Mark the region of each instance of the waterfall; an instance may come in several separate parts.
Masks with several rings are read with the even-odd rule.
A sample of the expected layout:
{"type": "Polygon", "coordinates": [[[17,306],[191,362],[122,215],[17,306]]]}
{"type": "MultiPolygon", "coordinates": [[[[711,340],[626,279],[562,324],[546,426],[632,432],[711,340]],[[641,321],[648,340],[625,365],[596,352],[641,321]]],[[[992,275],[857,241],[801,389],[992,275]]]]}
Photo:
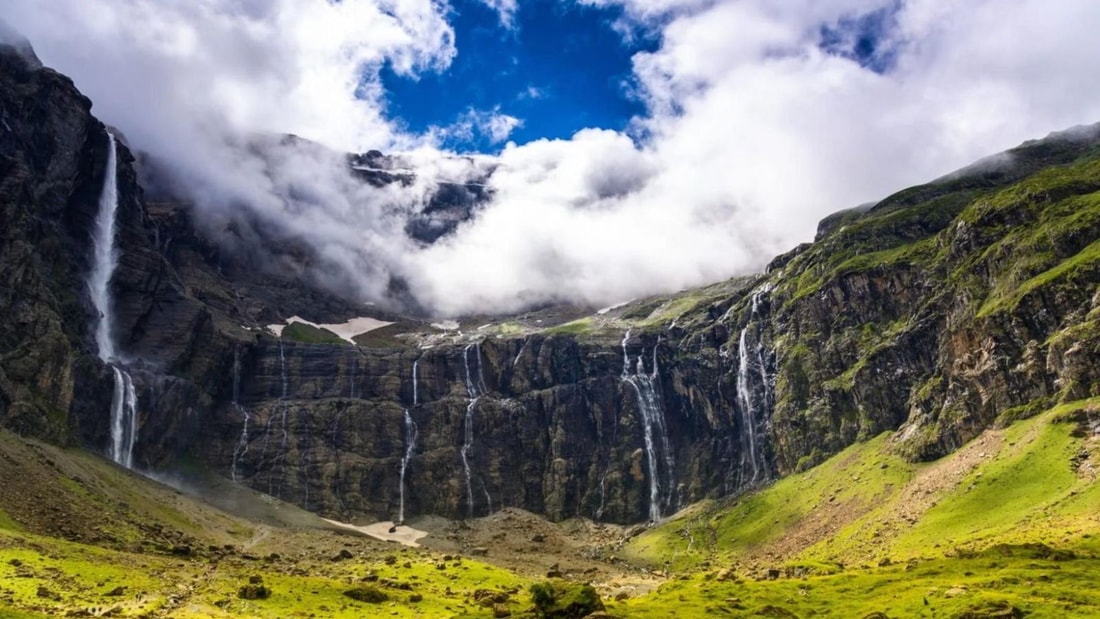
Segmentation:
{"type": "Polygon", "coordinates": [[[627,348],[631,333],[628,329],[622,341],[623,357],[624,363],[622,377],[622,381],[631,386],[636,395],[643,424],[643,433],[649,481],[649,518],[652,523],[660,520],[662,506],[668,507],[671,503],[674,486],[674,460],[660,403],[658,378],[657,349],[658,344],[654,346],[652,373],[646,374],[644,364],[644,355],[638,355],[636,366],[633,375],[630,368],[630,359],[627,348]],[[660,459],[663,459],[665,478],[664,494],[662,497],[661,471],[660,459]]]}
{"type": "MultiPolygon", "coordinates": [[[[287,453],[288,449],[289,435],[287,428],[287,408],[286,401],[288,394],[288,383],[284,345],[283,340],[279,338],[279,352],[281,383],[281,394],[277,403],[280,415],[280,423],[282,435],[279,454],[272,458],[272,465],[269,475],[268,494],[273,494],[274,486],[274,473],[276,460],[280,462],[283,478],[285,482],[287,453]]],[[[265,432],[265,451],[266,449],[266,432],[270,430],[271,420],[270,415],[265,432]]]]}
{"type": "Polygon", "coordinates": [[[473,426],[473,414],[477,403],[485,387],[483,376],[481,371],[480,344],[470,344],[464,349],[463,357],[465,372],[465,383],[469,400],[467,405],[464,423],[464,442],[460,452],[464,470],[467,498],[468,516],[473,518],[474,506],[471,471],[469,463],[468,453],[474,441],[473,426]],[[478,375],[475,381],[470,365],[469,354],[471,349],[475,351],[478,375]]]}
{"type": "MultiPolygon", "coordinates": [[[[408,409],[404,409],[405,450],[400,467],[400,496],[398,524],[403,524],[405,519],[405,503],[406,485],[405,481],[408,465],[414,453],[418,436],[418,428],[408,409]]],[[[418,360],[414,360],[412,368],[413,396],[413,408],[419,405],[417,382],[418,378],[418,360]]]]}
{"type": "Polygon", "coordinates": [[[132,468],[132,452],[136,437],[136,394],[130,374],[116,365],[112,365],[114,377],[114,391],[112,399],[112,437],[111,458],[117,463],[127,468],[132,468]]]}
{"type": "Polygon", "coordinates": [[[354,351],[351,362],[350,382],[349,389],[349,399],[356,399],[357,395],[356,389],[356,385],[358,369],[358,355],[354,351]]]}
{"type": "Polygon", "coordinates": [[[239,481],[240,464],[248,450],[250,414],[239,402],[240,390],[240,353],[239,348],[234,348],[232,406],[243,415],[242,432],[238,444],[234,450],[231,471],[231,479],[234,483],[239,481]]]}
{"type": "Polygon", "coordinates": [[[398,524],[403,524],[405,519],[405,504],[406,484],[405,482],[408,465],[414,453],[415,448],[418,435],[418,428],[408,409],[405,409],[404,414],[405,438],[406,447],[404,455],[401,461],[400,472],[400,498],[398,524]]]}
{"type": "Polygon", "coordinates": [[[513,368],[517,366],[521,358],[527,347],[530,340],[530,335],[524,338],[523,342],[514,359],[512,363],[513,368]]]}
{"type": "Polygon", "coordinates": [[[119,254],[115,237],[118,202],[117,175],[117,146],[114,136],[108,132],[108,155],[93,236],[93,264],[87,283],[93,305],[98,315],[95,332],[95,338],[99,358],[113,367],[114,387],[111,408],[111,437],[110,456],[114,462],[132,469],[132,455],[137,433],[137,397],[131,376],[121,363],[116,345],[113,339],[114,317],[110,294],[110,282],[117,267],[119,254]]]}
{"type": "Polygon", "coordinates": [[[761,309],[761,300],[772,288],[766,285],[752,295],[750,313],[746,326],[740,331],[738,348],[737,395],[737,407],[742,427],[740,435],[741,451],[740,480],[739,487],[743,489],[765,481],[770,475],[766,454],[763,449],[767,420],[770,416],[772,404],[772,380],[767,359],[767,350],[764,342],[761,309]],[[754,341],[750,347],[750,337],[754,341]]]}

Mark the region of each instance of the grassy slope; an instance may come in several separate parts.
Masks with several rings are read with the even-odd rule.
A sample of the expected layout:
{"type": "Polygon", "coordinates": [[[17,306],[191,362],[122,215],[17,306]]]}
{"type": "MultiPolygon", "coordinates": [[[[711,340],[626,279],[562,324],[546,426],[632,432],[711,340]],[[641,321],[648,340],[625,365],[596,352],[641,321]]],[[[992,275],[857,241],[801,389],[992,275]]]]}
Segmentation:
{"type": "MultiPolygon", "coordinates": [[[[396,617],[433,617],[482,612],[471,599],[475,589],[512,591],[509,607],[518,612],[530,605],[525,591],[530,581],[505,570],[468,559],[444,561],[441,554],[419,549],[404,549],[365,538],[316,529],[261,524],[231,516],[206,503],[127,472],[91,454],[44,445],[0,432],[0,617],[55,617],[74,612],[97,616],[107,610],[114,616],[223,617],[357,617],[383,614],[396,617]],[[342,595],[349,587],[362,585],[368,574],[391,598],[377,607],[358,602],[342,595]],[[256,575],[274,592],[267,600],[242,600],[236,592],[256,575]],[[349,560],[333,560],[344,549],[354,555],[349,560]],[[119,595],[110,595],[117,587],[125,588],[119,595]],[[415,593],[424,599],[409,602],[415,593]]],[[[256,503],[243,509],[267,519],[308,524],[295,508],[249,496],[233,498],[238,503],[256,503]]]]}
{"type": "Polygon", "coordinates": [[[992,430],[957,452],[937,462],[914,466],[890,454],[888,434],[852,447],[810,471],[786,479],[732,503],[697,506],[633,539],[623,556],[661,566],[667,560],[676,571],[690,575],[665,585],[658,593],[629,603],[630,616],[661,616],[672,607],[737,614],[775,604],[802,616],[851,617],[877,611],[896,616],[948,616],[989,603],[1006,603],[1039,617],[1100,616],[1100,592],[1093,587],[1100,565],[1100,485],[1095,481],[1100,464],[1100,436],[1083,432],[1081,418],[1100,418],[1100,398],[1067,404],[1001,430],[992,430]],[[801,577],[759,582],[769,568],[801,577]],[[748,579],[740,583],[718,577],[721,568],[748,579]]]}

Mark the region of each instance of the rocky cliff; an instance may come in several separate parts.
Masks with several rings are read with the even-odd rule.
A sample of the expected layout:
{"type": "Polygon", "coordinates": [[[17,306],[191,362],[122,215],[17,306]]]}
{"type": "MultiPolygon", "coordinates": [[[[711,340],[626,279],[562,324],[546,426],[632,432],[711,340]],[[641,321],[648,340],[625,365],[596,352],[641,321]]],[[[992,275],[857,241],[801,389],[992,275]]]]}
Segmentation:
{"type": "MultiPolygon", "coordinates": [[[[120,265],[112,283],[120,341],[138,386],[139,434],[134,454],[139,467],[155,469],[189,457],[239,482],[327,515],[346,519],[437,514],[461,519],[516,505],[556,519],[583,516],[617,522],[652,520],[705,496],[733,494],[813,465],[854,442],[900,427],[894,448],[912,459],[930,459],[952,451],[986,427],[1030,414],[1054,402],[1098,394],[1100,292],[1100,137],[1090,128],[1047,138],[866,208],[840,213],[823,221],[817,240],[774,260],[767,273],[597,312],[557,308],[518,316],[462,320],[454,329],[354,306],[295,277],[273,272],[202,237],[186,203],[145,201],[130,152],[122,145],[118,170],[120,265]],[[347,342],[325,330],[301,325],[271,330],[295,314],[318,323],[338,323],[364,314],[393,323],[347,342]]],[[[0,207],[0,303],[10,317],[0,328],[0,420],[17,431],[106,451],[111,385],[109,371],[95,358],[92,306],[83,282],[89,266],[91,227],[104,174],[107,134],[69,80],[9,53],[0,55],[0,207]]],[[[276,248],[289,264],[309,261],[308,251],[289,242],[276,248]]]]}

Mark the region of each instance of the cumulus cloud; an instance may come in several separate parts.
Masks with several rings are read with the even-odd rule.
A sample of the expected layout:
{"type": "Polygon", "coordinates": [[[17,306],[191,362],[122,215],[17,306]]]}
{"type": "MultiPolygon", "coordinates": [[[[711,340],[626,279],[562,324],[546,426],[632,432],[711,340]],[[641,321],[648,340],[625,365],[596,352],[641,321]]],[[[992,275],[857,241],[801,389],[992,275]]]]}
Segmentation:
{"type": "Polygon", "coordinates": [[[467,142],[471,142],[480,137],[486,138],[490,144],[498,144],[504,142],[516,128],[520,127],[524,124],[521,119],[501,112],[500,106],[496,106],[491,111],[470,109],[455,122],[445,127],[432,127],[427,134],[441,141],[448,139],[456,139],[467,142]]]}
{"type": "MultiPolygon", "coordinates": [[[[649,110],[624,133],[591,128],[568,139],[509,144],[499,154],[463,159],[438,151],[439,130],[410,135],[388,117],[378,71],[386,62],[407,75],[444,69],[457,52],[445,7],[426,0],[375,0],[167,3],[150,0],[9,0],[5,16],[33,40],[43,61],[74,76],[105,120],[120,127],[136,146],[171,164],[184,179],[212,231],[225,228],[216,222],[246,213],[258,235],[269,227],[314,246],[335,274],[333,284],[369,300],[385,300],[388,277],[401,277],[420,302],[440,314],[512,310],[553,300],[604,305],[630,297],[695,285],[761,268],[773,255],[812,237],[817,221],[829,212],[875,199],[1048,132],[1100,118],[1100,43],[1091,26],[1100,22],[1100,5],[1092,0],[788,0],[580,0],[588,5],[621,7],[621,29],[642,28],[660,33],[660,46],[633,58],[635,91],[649,110]],[[451,235],[428,247],[409,240],[402,231],[406,215],[420,208],[438,180],[470,181],[492,170],[493,199],[451,235]],[[246,148],[266,133],[295,133],[342,150],[403,150],[420,174],[410,187],[369,188],[348,177],[334,151],[273,138],[263,149],[246,148]]],[[[459,120],[497,142],[506,139],[519,121],[497,109],[459,120]]]]}

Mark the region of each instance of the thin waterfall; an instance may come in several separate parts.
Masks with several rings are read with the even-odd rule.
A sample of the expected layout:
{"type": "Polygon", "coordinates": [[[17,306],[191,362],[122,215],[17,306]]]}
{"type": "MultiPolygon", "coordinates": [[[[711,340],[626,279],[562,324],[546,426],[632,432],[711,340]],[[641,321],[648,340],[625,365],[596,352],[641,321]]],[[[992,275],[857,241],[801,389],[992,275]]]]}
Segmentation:
{"type": "Polygon", "coordinates": [[[251,420],[249,412],[239,403],[240,393],[240,353],[239,348],[234,348],[233,379],[232,404],[235,409],[243,415],[243,422],[241,436],[234,451],[231,469],[231,478],[232,482],[238,482],[241,463],[248,450],[249,440],[249,424],[251,420]]]}
{"type": "Polygon", "coordinates": [[[117,174],[117,144],[113,134],[108,133],[108,150],[104,177],[93,234],[93,265],[87,281],[90,296],[97,313],[95,336],[99,358],[111,366],[114,379],[110,421],[111,435],[110,456],[114,462],[132,469],[133,459],[133,449],[137,436],[137,397],[131,376],[121,362],[114,338],[114,315],[111,300],[110,283],[118,264],[119,253],[116,240],[118,201],[117,174]]]}
{"type": "MultiPolygon", "coordinates": [[[[398,523],[403,525],[405,518],[406,472],[410,461],[414,453],[418,436],[418,428],[408,409],[404,410],[405,449],[400,468],[400,486],[399,493],[400,497],[398,523]]],[[[419,406],[418,389],[418,359],[413,362],[412,370],[413,402],[413,408],[419,406]]]]}
{"type": "Polygon", "coordinates": [[[111,457],[117,463],[127,468],[132,468],[132,453],[134,444],[136,440],[136,393],[130,374],[123,369],[116,365],[111,365],[114,376],[114,391],[112,399],[112,440],[111,457]]]}
{"type": "Polygon", "coordinates": [[[747,342],[748,325],[740,332],[738,353],[739,357],[739,364],[737,378],[737,399],[742,425],[741,437],[742,449],[742,480],[741,487],[750,486],[758,481],[760,473],[759,461],[757,455],[756,441],[755,406],[751,387],[749,383],[750,373],[750,366],[747,342]],[[752,472],[746,483],[745,478],[750,467],[752,472]]]}
{"type": "MultiPolygon", "coordinates": [[[[285,353],[283,339],[278,339],[281,387],[281,393],[276,405],[280,416],[280,428],[282,435],[278,454],[272,457],[268,480],[268,494],[274,495],[274,475],[277,461],[280,465],[284,482],[286,475],[286,465],[289,437],[287,426],[287,408],[286,401],[288,394],[288,382],[285,353]]],[[[264,452],[266,452],[267,444],[274,412],[268,416],[263,446],[264,452]]]]}
{"type": "Polygon", "coordinates": [[[113,364],[117,356],[113,338],[113,310],[110,295],[110,283],[118,262],[118,249],[115,241],[118,200],[117,189],[117,148],[114,136],[108,133],[109,140],[108,155],[103,186],[101,192],[94,232],[94,254],[93,267],[88,279],[88,285],[92,300],[98,316],[95,332],[95,338],[100,359],[113,364]]]}
{"type": "Polygon", "coordinates": [[[358,370],[358,354],[353,352],[351,363],[349,394],[349,399],[356,399],[357,394],[356,386],[358,370]]]}
{"type": "Polygon", "coordinates": [[[464,349],[463,357],[465,372],[465,384],[469,400],[467,405],[464,423],[464,442],[460,452],[464,470],[467,498],[468,515],[472,518],[474,513],[474,503],[471,472],[468,453],[474,442],[473,423],[473,415],[476,405],[484,390],[484,380],[481,371],[480,348],[479,344],[470,344],[464,349]],[[470,365],[470,352],[472,348],[475,352],[477,365],[478,375],[475,381],[470,365]]]}
{"type": "Polygon", "coordinates": [[[285,484],[288,449],[289,437],[287,426],[287,408],[286,401],[288,393],[288,383],[284,345],[283,341],[280,337],[279,344],[280,367],[281,381],[281,395],[279,399],[280,416],[280,420],[282,436],[280,448],[280,456],[282,471],[282,478],[285,484]]]}
{"type": "Polygon", "coordinates": [[[653,351],[653,366],[652,373],[646,374],[644,364],[644,356],[639,354],[633,374],[630,368],[630,359],[627,348],[631,333],[628,329],[622,341],[624,367],[621,380],[631,386],[636,394],[639,410],[643,424],[643,433],[649,481],[649,522],[656,522],[660,520],[662,507],[671,505],[674,484],[674,461],[658,393],[658,385],[657,344],[653,351]],[[662,493],[660,460],[664,461],[665,487],[662,493]]]}
{"type": "Polygon", "coordinates": [[[773,386],[767,358],[768,352],[763,335],[762,299],[771,291],[770,285],[766,285],[752,295],[749,317],[739,336],[738,346],[737,395],[737,407],[741,424],[740,441],[741,446],[740,489],[748,488],[767,480],[771,476],[764,448],[767,422],[771,415],[773,386]]]}
{"type": "Polygon", "coordinates": [[[404,456],[401,461],[400,474],[400,496],[398,524],[403,524],[405,520],[406,473],[410,461],[414,453],[418,436],[418,428],[408,409],[405,409],[404,414],[405,441],[406,445],[404,456]]]}
{"type": "Polygon", "coordinates": [[[524,339],[512,363],[512,368],[517,366],[527,347],[530,340],[530,336],[524,337],[524,339]]]}

